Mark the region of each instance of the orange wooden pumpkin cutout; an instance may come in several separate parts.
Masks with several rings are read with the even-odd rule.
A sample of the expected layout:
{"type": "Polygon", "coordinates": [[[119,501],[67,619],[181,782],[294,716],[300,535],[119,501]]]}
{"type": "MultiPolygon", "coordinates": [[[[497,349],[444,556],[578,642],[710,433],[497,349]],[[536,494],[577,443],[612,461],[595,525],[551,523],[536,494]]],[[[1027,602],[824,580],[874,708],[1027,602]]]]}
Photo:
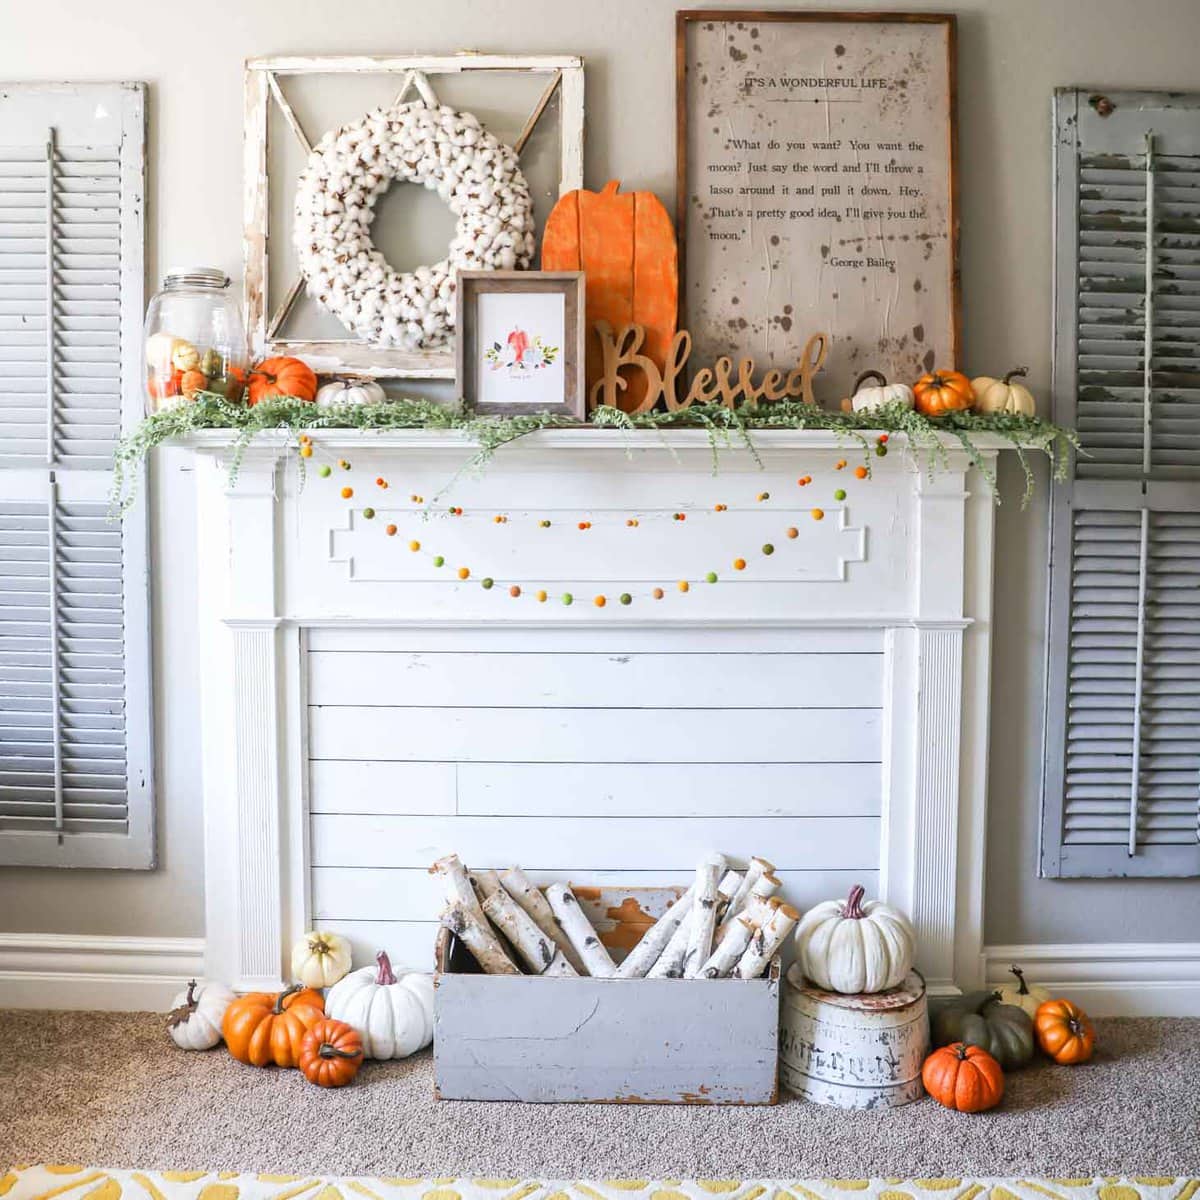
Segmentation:
{"type": "MultiPolygon", "coordinates": [[[[603,359],[595,324],[602,320],[615,330],[634,323],[646,330],[642,352],[662,370],[677,321],[678,299],[678,253],[673,223],[661,201],[650,192],[618,193],[619,181],[609,181],[599,193],[581,189],[563,195],[549,214],[543,234],[542,270],[583,270],[586,275],[586,374],[588,391],[603,374],[603,359]]],[[[620,408],[629,413],[649,408],[645,375],[636,371],[628,376],[626,389],[621,393],[620,408]]]]}

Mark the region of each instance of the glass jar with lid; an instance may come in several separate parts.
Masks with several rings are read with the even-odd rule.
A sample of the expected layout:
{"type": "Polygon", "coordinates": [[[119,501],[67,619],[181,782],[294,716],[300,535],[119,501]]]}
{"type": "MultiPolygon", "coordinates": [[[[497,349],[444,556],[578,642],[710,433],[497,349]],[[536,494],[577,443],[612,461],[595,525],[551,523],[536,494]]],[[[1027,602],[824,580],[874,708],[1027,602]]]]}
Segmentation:
{"type": "Polygon", "coordinates": [[[161,289],[151,300],[147,310],[144,340],[145,386],[148,413],[194,400],[200,392],[213,392],[238,402],[243,399],[249,362],[247,341],[238,305],[230,289],[230,279],[222,270],[211,268],[197,267],[168,271],[161,289]]]}

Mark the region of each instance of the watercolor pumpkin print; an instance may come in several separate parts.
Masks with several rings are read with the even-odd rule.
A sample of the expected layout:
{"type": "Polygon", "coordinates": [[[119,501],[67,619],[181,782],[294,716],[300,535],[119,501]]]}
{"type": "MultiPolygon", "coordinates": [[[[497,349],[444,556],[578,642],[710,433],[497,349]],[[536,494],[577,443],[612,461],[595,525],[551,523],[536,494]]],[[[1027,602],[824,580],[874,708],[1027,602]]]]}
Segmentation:
{"type": "Polygon", "coordinates": [[[563,404],[565,389],[562,348],[567,336],[565,303],[562,293],[481,293],[477,305],[478,389],[480,402],[492,405],[514,405],[534,411],[563,404]]]}
{"type": "Polygon", "coordinates": [[[498,341],[492,343],[484,352],[484,359],[492,371],[506,371],[509,379],[522,380],[531,378],[534,372],[547,369],[555,362],[560,351],[559,346],[549,343],[536,333],[532,334],[522,328],[514,327],[502,343],[498,341]]]}

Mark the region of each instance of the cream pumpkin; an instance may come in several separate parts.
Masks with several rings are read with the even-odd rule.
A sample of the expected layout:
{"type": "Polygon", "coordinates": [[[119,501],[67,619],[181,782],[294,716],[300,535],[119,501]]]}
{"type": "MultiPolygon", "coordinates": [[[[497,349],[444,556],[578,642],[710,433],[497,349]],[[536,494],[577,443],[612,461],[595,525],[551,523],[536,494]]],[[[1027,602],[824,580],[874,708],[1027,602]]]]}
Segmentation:
{"type": "Polygon", "coordinates": [[[1037,1010],[1041,1004],[1052,999],[1053,995],[1048,989],[1028,983],[1021,968],[1013,964],[1010,968],[1010,972],[1016,979],[1016,983],[1006,985],[998,989],[1000,1003],[1021,1008],[1032,1018],[1036,1016],[1037,1010]]]}
{"type": "Polygon", "coordinates": [[[222,983],[191,980],[186,990],[175,997],[167,1022],[168,1032],[175,1044],[184,1050],[197,1051],[210,1049],[222,1041],[222,1024],[226,1010],[235,998],[235,994],[222,983]]]}
{"type": "Polygon", "coordinates": [[[361,1036],[366,1057],[376,1059],[397,1059],[406,1057],[432,1043],[434,995],[432,976],[400,969],[399,977],[393,970],[386,952],[381,951],[376,954],[376,966],[363,968],[349,974],[330,990],[325,1004],[328,1015],[349,1025],[361,1036]]]}
{"type": "Polygon", "coordinates": [[[915,951],[915,934],[909,919],[897,909],[879,901],[864,901],[865,892],[861,885],[854,885],[846,901],[831,900],[820,903],[807,912],[797,927],[795,935],[797,954],[803,972],[818,988],[848,994],[875,993],[899,986],[911,968],[915,951]]]}
{"type": "Polygon", "coordinates": [[[1030,391],[1023,384],[1012,381],[1017,377],[1025,377],[1028,369],[1021,367],[1008,372],[1001,380],[985,376],[977,377],[970,382],[977,412],[987,415],[1006,413],[1018,414],[1032,417],[1036,415],[1036,402],[1030,391]]]}
{"type": "Polygon", "coordinates": [[[293,977],[308,988],[317,989],[329,987],[341,980],[350,969],[352,962],[351,948],[347,939],[337,934],[312,931],[294,945],[291,962],[293,977]]]}
{"type": "Polygon", "coordinates": [[[386,401],[386,394],[382,386],[373,380],[365,377],[342,377],[320,386],[316,394],[316,402],[319,407],[329,407],[345,405],[377,404],[386,401]]]}

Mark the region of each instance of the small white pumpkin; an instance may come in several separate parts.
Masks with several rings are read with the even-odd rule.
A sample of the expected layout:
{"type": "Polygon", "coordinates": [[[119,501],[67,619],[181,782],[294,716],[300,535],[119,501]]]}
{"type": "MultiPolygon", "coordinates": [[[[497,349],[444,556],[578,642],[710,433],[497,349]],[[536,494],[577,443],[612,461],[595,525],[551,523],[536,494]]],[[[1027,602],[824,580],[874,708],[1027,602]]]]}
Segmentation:
{"type": "Polygon", "coordinates": [[[293,977],[306,987],[317,989],[329,987],[343,978],[351,968],[352,960],[351,946],[347,939],[338,934],[312,931],[294,945],[291,961],[293,977]]]}
{"type": "Polygon", "coordinates": [[[190,980],[186,991],[175,996],[167,1022],[167,1029],[173,1041],[182,1049],[192,1051],[208,1050],[222,1041],[222,1023],[226,1010],[236,996],[224,983],[190,980]]]}
{"type": "Polygon", "coordinates": [[[913,408],[915,402],[912,388],[904,384],[889,384],[884,375],[876,370],[867,370],[856,379],[852,389],[851,406],[853,412],[869,412],[891,405],[900,405],[909,409],[913,408]],[[878,386],[865,387],[861,385],[870,380],[878,380],[878,386]]]}
{"type": "Polygon", "coordinates": [[[1026,981],[1023,970],[1018,966],[1012,965],[1009,972],[1016,978],[1017,983],[1006,985],[998,989],[999,1000],[1001,1004],[1016,1006],[1024,1010],[1031,1018],[1035,1017],[1038,1007],[1043,1003],[1054,998],[1053,994],[1046,988],[1036,985],[1031,985],[1026,981]]]}
{"type": "Polygon", "coordinates": [[[911,969],[915,952],[915,933],[909,919],[897,909],[879,901],[863,902],[864,888],[855,884],[846,901],[829,900],[818,904],[804,915],[795,932],[797,956],[804,974],[819,988],[846,994],[876,993],[899,986],[911,969]]]}
{"type": "Polygon", "coordinates": [[[400,968],[399,976],[393,971],[387,953],[380,950],[376,956],[377,966],[363,968],[351,973],[332,988],[327,996],[326,1009],[328,1017],[346,1022],[360,1034],[366,1057],[376,1059],[397,1059],[406,1057],[429,1045],[433,1039],[434,990],[432,976],[400,968]]]}
{"type": "Polygon", "coordinates": [[[1022,384],[1013,382],[1014,378],[1027,376],[1027,368],[1019,367],[1009,372],[1001,379],[984,376],[977,377],[970,382],[977,412],[983,414],[1013,413],[1032,417],[1036,415],[1036,402],[1030,391],[1022,384]]]}
{"type": "Polygon", "coordinates": [[[348,376],[339,378],[325,384],[318,389],[316,396],[316,404],[320,407],[379,404],[386,400],[386,394],[382,386],[370,378],[348,376]]]}

